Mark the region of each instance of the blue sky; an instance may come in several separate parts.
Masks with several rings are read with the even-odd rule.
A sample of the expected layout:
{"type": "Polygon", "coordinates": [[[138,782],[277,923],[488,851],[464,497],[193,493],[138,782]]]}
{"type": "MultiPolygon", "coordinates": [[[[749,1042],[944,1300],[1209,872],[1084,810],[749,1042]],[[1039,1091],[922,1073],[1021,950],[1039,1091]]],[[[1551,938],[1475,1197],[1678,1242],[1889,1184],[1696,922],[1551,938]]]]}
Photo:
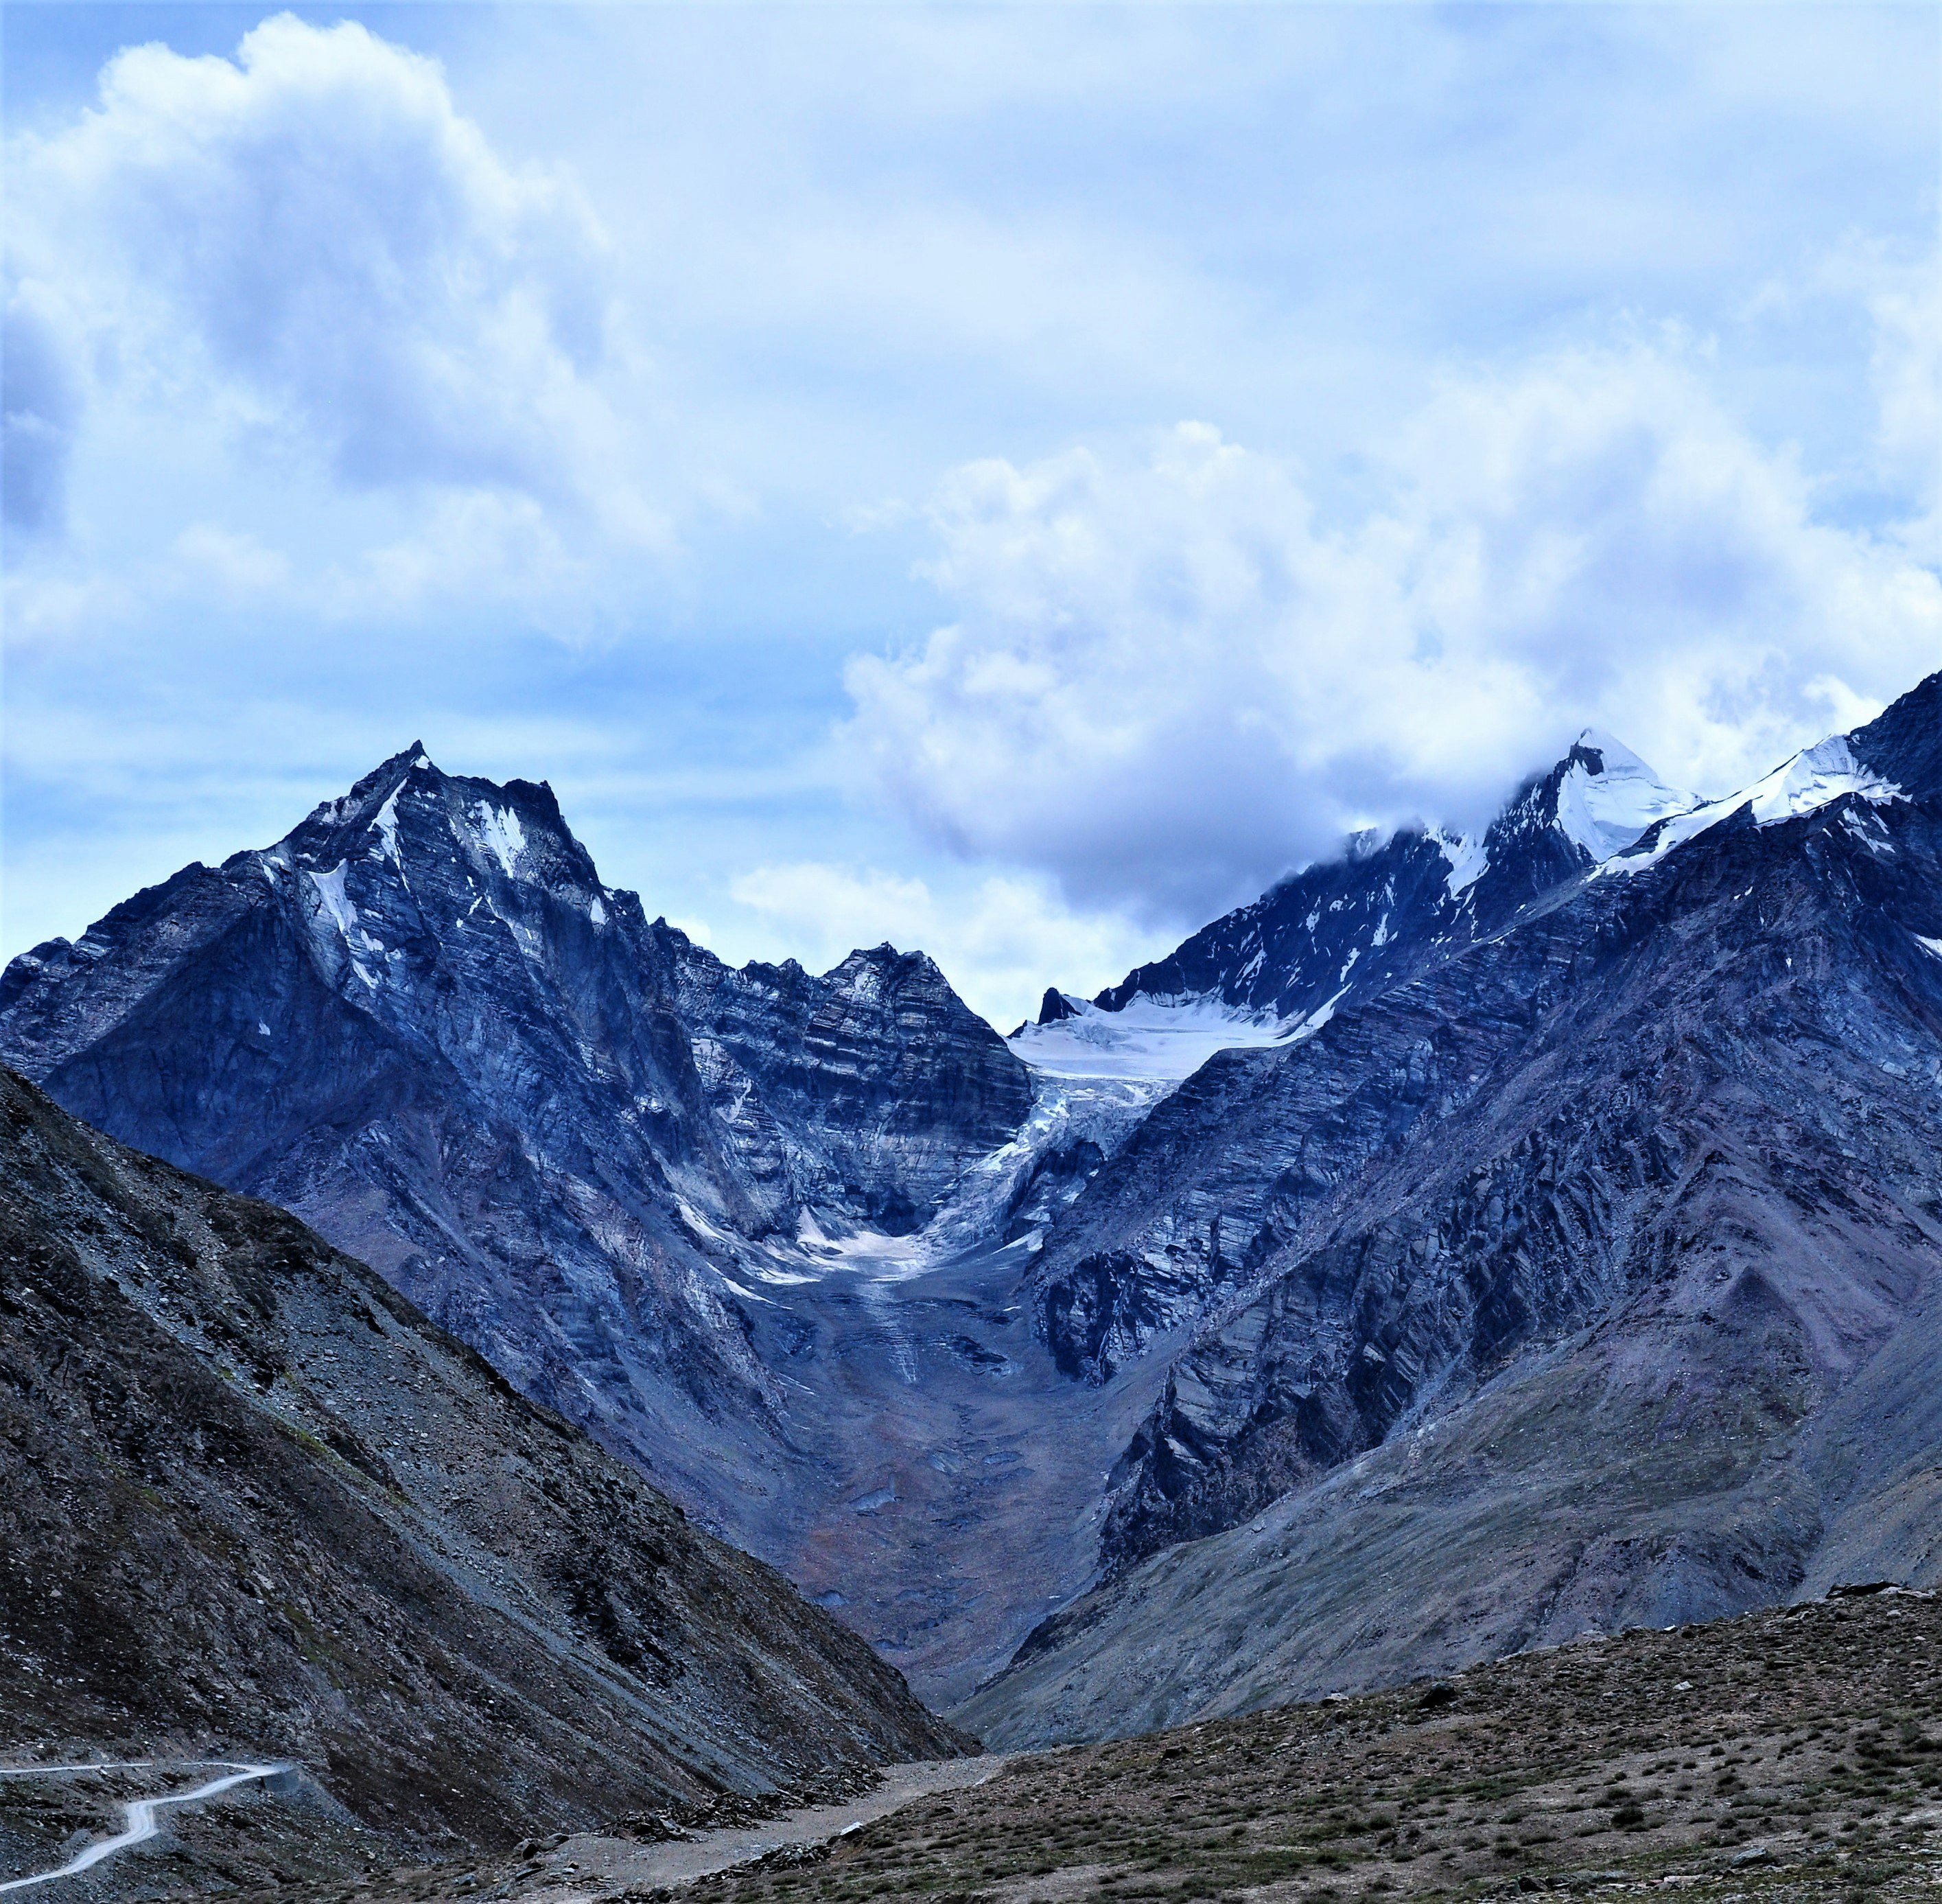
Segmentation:
{"type": "Polygon", "coordinates": [[[87,921],[185,861],[262,843],[414,737],[449,770],[550,779],[604,871],[724,953],[831,962],[853,943],[923,943],[994,1019],[1020,1016],[1047,982],[1089,992],[1359,825],[1475,819],[1587,722],[1617,732],[1674,780],[1718,793],[1942,665],[1937,381],[1942,41],[1933,7],[409,7],[260,9],[10,5],[4,17],[8,189],[5,952],[87,921]]]}

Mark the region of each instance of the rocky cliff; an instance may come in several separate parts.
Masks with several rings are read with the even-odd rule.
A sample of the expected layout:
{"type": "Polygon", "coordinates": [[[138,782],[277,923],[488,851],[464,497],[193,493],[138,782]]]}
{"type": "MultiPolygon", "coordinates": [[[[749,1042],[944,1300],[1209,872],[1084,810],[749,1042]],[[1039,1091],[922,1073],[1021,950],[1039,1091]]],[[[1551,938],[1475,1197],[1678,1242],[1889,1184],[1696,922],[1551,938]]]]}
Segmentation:
{"type": "Polygon", "coordinates": [[[285,1206],[366,1262],[535,1397],[660,1470],[690,1501],[733,1525],[740,1490],[721,1470],[771,1464],[784,1445],[775,1378],[750,1348],[748,1284],[807,1238],[914,1229],[937,1208],[960,1173],[1011,1134],[1032,1101],[1027,1072],[921,955],[861,952],[822,978],[792,965],[733,971],[601,881],[545,785],[446,776],[414,746],[314,813],[276,846],[184,871],[117,908],[72,945],[57,940],[14,961],[0,983],[0,1052],[81,1118],[178,1164],[285,1206]]]}

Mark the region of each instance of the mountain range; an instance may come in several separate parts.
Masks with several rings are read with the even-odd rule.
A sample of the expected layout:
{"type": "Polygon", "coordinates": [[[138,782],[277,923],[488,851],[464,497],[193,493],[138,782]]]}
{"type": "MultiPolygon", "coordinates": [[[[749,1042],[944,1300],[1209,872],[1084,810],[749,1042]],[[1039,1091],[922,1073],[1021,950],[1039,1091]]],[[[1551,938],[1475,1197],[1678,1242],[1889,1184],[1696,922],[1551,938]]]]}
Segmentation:
{"type": "Polygon", "coordinates": [[[545,786],[449,777],[407,748],[269,848],[182,873],[11,964],[0,984],[0,1054],[74,1114],[130,1146],[293,1211],[504,1375],[838,1613],[972,1730],[1006,1744],[1095,1736],[1440,1669],[1579,1632],[1737,1611],[1859,1574],[1934,1577],[1942,1413],[1933,1403],[1942,1044],[1942,676],[1862,728],[1811,748],[1740,796],[1707,803],[1665,785],[1616,740],[1588,731],[1473,839],[1410,827],[1303,870],[1089,1001],[1051,989],[1036,1023],[1000,1039],[922,954],[860,950],[820,977],[790,964],[730,968],[600,879],[545,786]]]}

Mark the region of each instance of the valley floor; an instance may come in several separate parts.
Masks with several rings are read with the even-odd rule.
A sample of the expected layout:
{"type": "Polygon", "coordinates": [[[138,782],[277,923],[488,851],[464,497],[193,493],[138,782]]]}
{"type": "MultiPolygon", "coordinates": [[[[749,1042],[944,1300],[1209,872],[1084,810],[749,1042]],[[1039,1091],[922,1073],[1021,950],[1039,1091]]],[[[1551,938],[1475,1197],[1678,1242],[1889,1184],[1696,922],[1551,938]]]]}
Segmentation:
{"type": "Polygon", "coordinates": [[[766,1362],[780,1372],[783,1427],[796,1456],[776,1472],[747,1473],[737,1519],[723,1531],[779,1567],[803,1591],[868,1639],[932,1706],[946,1712],[1003,1667],[1037,1623],[1093,1583],[1105,1480],[1165,1378],[1166,1357],[1160,1352],[1104,1387],[1088,1387],[1060,1373],[1031,1328],[1026,1298],[1031,1255],[1015,1249],[973,1250],[913,1273],[864,1256],[811,1283],[769,1289],[755,1311],[755,1334],[766,1362]]]}
{"type": "Polygon", "coordinates": [[[74,1899],[226,1895],[301,1904],[490,1898],[525,1904],[596,1897],[604,1904],[810,1904],[878,1898],[1004,1904],[1103,1899],[1466,1898],[1515,1893],[1669,1894],[1745,1904],[1928,1897],[1942,1890],[1942,1602],[1929,1595],[1879,1590],[1665,1632],[1634,1631],[1498,1661],[1445,1681],[960,1768],[973,1782],[920,1795],[887,1814],[867,1800],[851,1814],[861,1826],[830,1838],[831,1822],[741,1838],[746,1850],[795,1841],[758,1863],[685,1882],[642,1857],[596,1876],[589,1840],[568,1841],[513,1860],[425,1866],[335,1883],[250,1883],[262,1860],[225,1876],[204,1850],[237,1844],[240,1817],[268,1820],[268,1796],[179,1819],[173,1839],[129,1851],[74,1899]]]}

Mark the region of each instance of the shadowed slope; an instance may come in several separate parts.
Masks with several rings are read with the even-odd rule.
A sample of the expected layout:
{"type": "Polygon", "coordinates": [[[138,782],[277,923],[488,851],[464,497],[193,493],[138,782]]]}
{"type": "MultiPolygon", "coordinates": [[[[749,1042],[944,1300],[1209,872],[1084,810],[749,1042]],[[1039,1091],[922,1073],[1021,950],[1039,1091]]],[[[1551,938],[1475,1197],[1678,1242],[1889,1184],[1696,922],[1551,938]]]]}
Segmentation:
{"type": "Polygon", "coordinates": [[[88,1130],[10,1072],[0,1080],[0,1442],[11,1453],[0,1520],[0,1701],[14,1744],[78,1743],[89,1757],[243,1750],[307,1766],[355,1816],[396,1843],[507,1845],[525,1833],[647,1809],[701,1811],[724,1794],[788,1793],[856,1783],[881,1761],[952,1752],[960,1742],[914,1701],[896,1673],[769,1569],[696,1530],[654,1490],[553,1413],[532,1406],[364,1267],[338,1254],[280,1210],[226,1193],[88,1130]]]}

